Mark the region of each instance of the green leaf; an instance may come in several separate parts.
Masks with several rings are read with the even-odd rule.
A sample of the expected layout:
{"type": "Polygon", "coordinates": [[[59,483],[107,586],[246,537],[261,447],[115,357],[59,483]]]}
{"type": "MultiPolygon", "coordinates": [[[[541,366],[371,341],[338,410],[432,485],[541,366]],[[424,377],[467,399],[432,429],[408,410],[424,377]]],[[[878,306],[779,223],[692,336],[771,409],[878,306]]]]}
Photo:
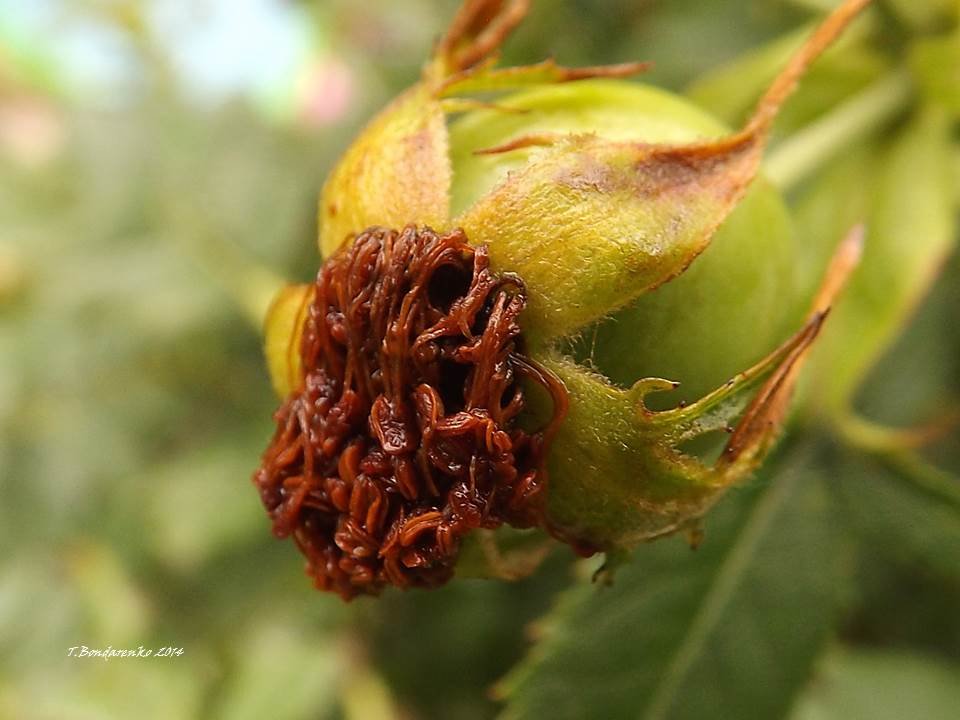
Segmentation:
{"type": "Polygon", "coordinates": [[[780,189],[788,189],[797,185],[827,161],[838,156],[853,143],[862,138],[878,134],[894,119],[899,117],[911,99],[914,91],[912,80],[905,71],[886,73],[873,83],[848,99],[831,104],[831,109],[780,142],[771,153],[766,165],[768,176],[780,189]]]}
{"type": "Polygon", "coordinates": [[[5,717],[23,720],[46,720],[50,718],[69,718],[79,720],[124,720],[131,717],[140,720],[165,720],[169,718],[200,718],[203,700],[201,687],[206,668],[186,655],[178,658],[113,658],[106,661],[88,658],[66,658],[66,648],[56,648],[56,654],[50,653],[47,665],[26,675],[10,686],[0,679],[0,713],[5,717]]]}
{"type": "Polygon", "coordinates": [[[911,50],[910,59],[910,66],[926,99],[942,105],[950,111],[954,117],[960,116],[960,70],[960,31],[959,27],[949,35],[923,39],[916,42],[911,50]]]}
{"type": "MultiPolygon", "coordinates": [[[[888,62],[864,41],[875,31],[876,24],[872,15],[868,14],[855,23],[811,68],[793,97],[785,106],[777,122],[776,135],[786,137],[881,78],[888,69],[888,62]]],[[[686,95],[695,102],[728,123],[737,124],[746,116],[766,85],[809,30],[808,26],[783,35],[770,42],[702,75],[687,90],[686,95]]]]}
{"type": "Polygon", "coordinates": [[[827,637],[838,601],[840,537],[822,481],[812,472],[799,469],[809,458],[803,454],[784,457],[784,471],[768,486],[753,485],[721,504],[708,518],[706,539],[695,553],[676,538],[638,549],[634,561],[616,576],[612,589],[582,586],[568,592],[545,622],[545,636],[527,660],[506,679],[501,688],[509,700],[506,718],[626,718],[781,717],[827,637]]]}
{"type": "Polygon", "coordinates": [[[142,588],[137,585],[115,548],[96,542],[88,541],[71,548],[66,555],[69,578],[76,590],[89,619],[87,634],[91,641],[119,646],[130,645],[134,646],[149,628],[151,617],[150,609],[142,588]]]}
{"type": "Polygon", "coordinates": [[[847,513],[863,536],[893,557],[931,570],[949,578],[960,579],[960,479],[937,471],[909,458],[891,459],[886,463],[866,457],[850,455],[842,461],[840,479],[834,486],[846,505],[847,513]]]}
{"type": "Polygon", "coordinates": [[[463,720],[492,717],[496,708],[488,691],[492,683],[523,656],[526,644],[524,629],[528,623],[545,612],[554,593],[569,585],[569,553],[564,551],[552,555],[534,576],[513,583],[459,578],[443,587],[427,591],[385,592],[375,603],[354,605],[360,613],[357,627],[375,664],[409,717],[463,720]]]}
{"type": "Polygon", "coordinates": [[[960,409],[960,356],[955,329],[955,309],[960,306],[960,284],[951,267],[960,257],[954,256],[894,344],[871,370],[855,397],[854,409],[857,414],[873,423],[903,430],[939,427],[941,432],[951,430],[948,418],[952,408],[960,409]]]}
{"type": "Polygon", "coordinates": [[[955,717],[960,706],[960,666],[917,655],[836,648],[827,655],[815,681],[799,701],[790,720],[900,720],[904,718],[945,719],[955,717]]]}
{"type": "Polygon", "coordinates": [[[790,56],[801,44],[811,28],[806,26],[775,39],[766,45],[751,51],[722,66],[711,70],[696,80],[685,94],[695,102],[729,124],[736,124],[746,116],[767,85],[790,56]]]}
{"type": "Polygon", "coordinates": [[[955,0],[888,0],[889,5],[900,16],[902,20],[918,29],[924,29],[928,30],[956,19],[960,13],[960,8],[955,0]]]}
{"type": "Polygon", "coordinates": [[[878,166],[871,168],[873,160],[855,150],[832,177],[821,182],[802,203],[799,226],[818,248],[835,241],[844,231],[837,223],[849,221],[853,215],[868,213],[868,231],[862,263],[834,310],[822,338],[820,349],[814,355],[811,387],[825,406],[842,412],[869,369],[896,338],[910,314],[929,289],[955,243],[954,204],[950,165],[951,127],[947,114],[930,106],[913,118],[879,157],[878,166]]]}
{"type": "Polygon", "coordinates": [[[960,147],[954,146],[951,150],[951,156],[950,160],[952,177],[951,180],[951,185],[954,189],[953,198],[955,206],[960,207],[960,147]]]}
{"type": "Polygon", "coordinates": [[[255,494],[240,492],[244,487],[243,482],[249,474],[249,457],[237,453],[230,443],[222,441],[217,444],[208,444],[191,452],[182,450],[179,456],[146,472],[144,477],[146,490],[141,496],[149,499],[145,535],[148,545],[155,555],[171,568],[180,572],[196,572],[212,559],[244,547],[256,540],[262,540],[266,519],[255,494]]]}
{"type": "Polygon", "coordinates": [[[213,717],[234,720],[242,720],[268,717],[277,720],[324,717],[334,703],[337,683],[345,670],[337,659],[342,650],[334,638],[300,624],[291,618],[267,618],[252,627],[246,628],[246,641],[236,648],[235,664],[213,717]]]}

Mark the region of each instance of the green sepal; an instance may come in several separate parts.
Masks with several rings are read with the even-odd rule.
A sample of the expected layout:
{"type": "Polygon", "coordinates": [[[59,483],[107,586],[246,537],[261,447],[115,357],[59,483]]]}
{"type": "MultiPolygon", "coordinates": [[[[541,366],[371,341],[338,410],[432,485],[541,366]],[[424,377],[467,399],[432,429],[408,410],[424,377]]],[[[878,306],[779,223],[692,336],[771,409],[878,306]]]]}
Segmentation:
{"type": "Polygon", "coordinates": [[[273,387],[278,397],[285,398],[303,383],[303,375],[300,345],[308,308],[314,297],[314,285],[287,285],[277,293],[268,310],[264,322],[264,354],[273,387]]]}
{"type": "Polygon", "coordinates": [[[556,546],[556,542],[540,529],[517,529],[503,525],[495,530],[479,529],[463,537],[456,567],[457,578],[494,578],[506,580],[516,580],[530,575],[542,562],[551,549],[556,546]]]}
{"type": "Polygon", "coordinates": [[[424,81],[398,97],[363,130],[338,163],[324,185],[319,201],[320,249],[322,255],[327,258],[352,236],[372,226],[401,228],[412,222],[438,228],[445,227],[449,212],[449,191],[451,174],[444,112],[431,87],[424,81]]]}
{"type": "Polygon", "coordinates": [[[553,440],[548,468],[550,487],[548,510],[550,524],[561,535],[588,547],[612,552],[686,528],[704,514],[730,486],[745,477],[762,461],[782,427],[797,368],[822,326],[824,313],[815,313],[803,329],[756,365],[739,374],[695,403],[661,412],[648,409],[648,395],[675,389],[676,383],[655,377],[641,380],[627,390],[613,386],[607,380],[560,354],[550,354],[539,361],[562,380],[570,395],[570,411],[553,440]],[[707,460],[684,450],[688,443],[718,431],[731,434],[723,450],[715,459],[707,460]]]}
{"type": "Polygon", "coordinates": [[[488,244],[493,267],[523,277],[530,295],[524,327],[535,345],[567,337],[681,274],[708,245],[714,233],[743,197],[757,173],[773,120],[807,69],[869,1],[849,0],[828,16],[793,55],[762,96],[754,112],[740,131],[718,138],[671,144],[638,135],[629,140],[616,140],[588,132],[547,127],[545,132],[529,127],[503,144],[474,151],[495,156],[523,152],[527,161],[504,175],[489,193],[467,206],[452,222],[464,229],[472,242],[488,244]]]}

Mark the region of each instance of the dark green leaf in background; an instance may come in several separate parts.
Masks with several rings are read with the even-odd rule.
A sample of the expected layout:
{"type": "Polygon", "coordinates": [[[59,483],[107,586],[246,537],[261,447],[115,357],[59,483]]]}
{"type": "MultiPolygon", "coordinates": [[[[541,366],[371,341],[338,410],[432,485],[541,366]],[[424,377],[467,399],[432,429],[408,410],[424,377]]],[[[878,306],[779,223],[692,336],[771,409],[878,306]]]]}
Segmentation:
{"type": "Polygon", "coordinates": [[[780,718],[811,671],[811,666],[827,637],[841,597],[844,555],[841,528],[821,476],[803,467],[812,455],[803,452],[784,456],[767,478],[732,493],[707,519],[704,543],[694,552],[679,537],[640,548],[632,562],[617,573],[611,589],[585,585],[563,594],[557,608],[543,621],[544,635],[527,660],[501,686],[509,701],[506,718],[701,718],[705,717],[780,718]]]}
{"type": "Polygon", "coordinates": [[[790,720],[901,720],[908,718],[936,720],[954,717],[960,704],[960,666],[914,655],[872,651],[854,651],[836,647],[824,660],[814,683],[790,716],[790,720]]]}
{"type": "Polygon", "coordinates": [[[960,479],[908,457],[883,460],[849,456],[837,469],[838,478],[834,485],[843,500],[847,516],[856,526],[860,534],[896,559],[937,574],[956,583],[960,583],[960,479]]]}

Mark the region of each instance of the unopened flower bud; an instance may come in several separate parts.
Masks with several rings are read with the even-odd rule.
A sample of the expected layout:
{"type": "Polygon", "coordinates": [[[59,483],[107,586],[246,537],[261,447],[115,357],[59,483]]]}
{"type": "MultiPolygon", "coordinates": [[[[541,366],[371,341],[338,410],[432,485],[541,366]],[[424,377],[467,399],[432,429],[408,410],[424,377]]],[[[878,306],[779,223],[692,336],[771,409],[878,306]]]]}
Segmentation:
{"type": "Polygon", "coordinates": [[[550,61],[526,67],[496,68],[492,53],[524,15],[526,0],[467,0],[415,86],[398,97],[361,133],[330,174],[320,198],[320,250],[325,260],[313,285],[285,289],[268,315],[266,348],[274,385],[285,401],[276,414],[277,432],[254,479],[279,535],[294,537],[318,586],[347,598],[393,586],[433,586],[451,578],[464,542],[503,525],[540,528],[584,552],[626,550],[639,542],[690,527],[734,484],[760,463],[781,428],[796,375],[843,280],[858,258],[859,232],[843,243],[817,297],[804,299],[810,311],[790,332],[783,331],[799,304],[788,278],[794,246],[785,209],[773,188],[756,179],[769,129],[780,107],[808,66],[869,0],[847,0],[822,23],[774,81],[743,128],[733,132],[678,97],[619,79],[642,71],[640,63],[570,70],[550,61]],[[787,289],[762,329],[723,333],[715,324],[745,322],[742,317],[719,318],[712,299],[732,274],[742,286],[728,308],[744,312],[770,301],[768,288],[787,289]],[[648,397],[674,390],[673,365],[699,394],[690,402],[655,411],[648,397]],[[729,432],[721,457],[710,462],[684,451],[700,435],[729,432]],[[658,352],[655,332],[668,327],[690,338],[658,352]],[[732,369],[715,390],[696,370],[713,366],[732,369]],[[666,379],[630,375],[646,361],[657,365],[666,379]],[[599,370],[614,368],[617,384],[599,370]]]}

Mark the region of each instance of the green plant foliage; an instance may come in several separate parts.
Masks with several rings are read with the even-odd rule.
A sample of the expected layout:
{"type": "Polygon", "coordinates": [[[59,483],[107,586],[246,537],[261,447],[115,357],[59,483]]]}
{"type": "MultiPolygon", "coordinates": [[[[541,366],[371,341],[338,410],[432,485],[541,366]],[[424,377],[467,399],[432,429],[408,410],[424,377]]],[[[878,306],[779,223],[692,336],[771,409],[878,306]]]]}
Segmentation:
{"type": "MultiPolygon", "coordinates": [[[[50,1],[51,29],[32,36],[14,1],[0,10],[0,548],[0,717],[21,720],[268,718],[288,720],[713,718],[815,720],[954,719],[960,702],[960,434],[947,419],[960,401],[960,261],[957,256],[960,168],[957,62],[960,21],[954,0],[886,0],[863,17],[812,69],[774,126],[760,181],[747,195],[750,222],[735,210],[715,240],[738,236],[742,244],[695,260],[689,273],[624,309],[607,286],[600,320],[560,349],[614,379],[616,402],[641,375],[685,381],[669,399],[696,400],[794,333],[839,237],[860,220],[868,225],[863,265],[830,315],[798,388],[799,408],[765,470],[734,488],[706,515],[696,551],[682,535],[643,544],[619,562],[611,587],[590,581],[603,562],[556,547],[535,574],[516,583],[460,578],[438,592],[397,592],[347,605],[313,590],[295,553],[273,539],[251,481],[276,405],[261,354],[260,318],[278,282],[309,282],[316,272],[316,197],[335,160],[377,108],[416,79],[427,49],[458,0],[307,0],[271,4],[295,14],[310,45],[310,67],[349,68],[349,101],[337,117],[308,121],[310,107],[265,110],[248,96],[226,97],[198,87],[181,60],[191,32],[162,30],[159,4],[125,0],[85,3],[50,1]],[[183,647],[181,657],[98,660],[67,657],[70,647],[183,647]],[[117,79],[89,83],[73,54],[77,34],[117,63],[117,79]],[[682,306],[704,276],[716,290],[682,306]],[[778,248],[765,268],[750,262],[765,249],[778,248]],[[759,299],[746,308],[736,293],[743,286],[759,299]],[[594,352],[605,333],[622,343],[594,352]],[[914,429],[936,430],[919,447],[914,429]]],[[[760,93],[832,0],[539,0],[503,56],[508,66],[554,56],[565,65],[654,60],[642,82],[685,94],[683,112],[704,120],[678,138],[741,126],[760,93]]],[[[454,179],[451,213],[459,214],[482,193],[454,179]]],[[[486,130],[495,140],[525,116],[492,113],[486,130]]],[[[463,150],[453,170],[480,177],[486,159],[463,150]]],[[[590,445],[619,453],[616,433],[590,445]]],[[[562,470],[575,483],[583,469],[574,461],[562,470]]],[[[452,141],[469,128],[448,119],[452,141]]],[[[198,24],[214,1],[196,2],[198,24]]]]}
{"type": "Polygon", "coordinates": [[[879,545],[884,552],[924,570],[940,574],[946,581],[957,582],[960,578],[960,478],[926,467],[916,457],[891,457],[884,462],[875,460],[851,459],[839,466],[844,481],[837,484],[850,518],[870,541],[879,545]]]}
{"type": "Polygon", "coordinates": [[[883,720],[907,717],[948,718],[955,712],[960,700],[960,669],[954,664],[906,654],[834,648],[824,658],[814,683],[790,716],[790,720],[883,720]]]}
{"type": "Polygon", "coordinates": [[[844,561],[843,538],[824,478],[795,466],[806,453],[795,451],[784,456],[772,473],[776,480],[739,490],[709,516],[704,543],[694,552],[679,538],[648,546],[617,574],[612,587],[599,589],[586,583],[562,595],[557,608],[541,622],[541,638],[534,653],[501,686],[510,703],[506,718],[578,718],[593,715],[608,718],[700,718],[705,716],[782,718],[796,692],[803,686],[826,638],[843,594],[844,561]]]}

